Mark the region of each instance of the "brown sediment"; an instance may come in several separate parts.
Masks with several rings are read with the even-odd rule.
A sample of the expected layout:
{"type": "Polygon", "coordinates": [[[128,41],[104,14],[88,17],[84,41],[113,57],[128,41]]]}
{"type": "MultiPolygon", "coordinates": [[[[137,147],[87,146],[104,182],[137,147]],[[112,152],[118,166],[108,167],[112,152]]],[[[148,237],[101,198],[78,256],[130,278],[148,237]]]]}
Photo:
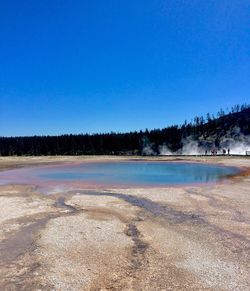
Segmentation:
{"type": "Polygon", "coordinates": [[[240,167],[239,169],[241,170],[237,173],[233,175],[228,176],[232,179],[236,179],[238,178],[250,176],[250,168],[248,167],[240,167]]]}

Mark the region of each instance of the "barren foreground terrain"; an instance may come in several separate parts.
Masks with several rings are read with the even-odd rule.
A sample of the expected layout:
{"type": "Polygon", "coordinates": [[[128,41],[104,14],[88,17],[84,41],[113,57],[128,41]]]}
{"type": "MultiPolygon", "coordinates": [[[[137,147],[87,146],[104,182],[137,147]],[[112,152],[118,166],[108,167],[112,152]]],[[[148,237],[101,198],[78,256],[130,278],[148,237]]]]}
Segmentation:
{"type": "MultiPolygon", "coordinates": [[[[41,193],[35,185],[0,185],[0,290],[154,290],[250,290],[250,177],[247,173],[250,167],[250,159],[227,157],[186,158],[186,159],[199,162],[220,163],[242,167],[246,170],[246,174],[231,179],[226,183],[198,186],[134,189],[78,189],[65,192],[58,192],[48,195],[41,193]]],[[[22,158],[15,157],[11,158],[0,158],[0,170],[54,163],[64,163],[92,159],[112,159],[108,157],[52,157],[22,158]]],[[[170,158],[157,158],[166,160],[170,158]]]]}

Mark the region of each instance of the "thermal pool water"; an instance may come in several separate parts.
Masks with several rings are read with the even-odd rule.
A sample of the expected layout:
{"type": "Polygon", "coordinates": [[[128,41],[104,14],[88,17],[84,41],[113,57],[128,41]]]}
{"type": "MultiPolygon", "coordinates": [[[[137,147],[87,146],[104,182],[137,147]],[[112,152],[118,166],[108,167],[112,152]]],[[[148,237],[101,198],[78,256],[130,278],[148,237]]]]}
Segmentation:
{"type": "Polygon", "coordinates": [[[92,186],[90,185],[116,187],[123,186],[127,187],[134,186],[152,186],[154,187],[161,186],[191,184],[217,182],[239,172],[239,168],[209,164],[184,162],[142,161],[118,161],[108,162],[85,162],[77,164],[71,164],[52,166],[41,166],[29,168],[25,168],[6,171],[0,173],[0,184],[14,183],[18,184],[55,185],[71,185],[92,186]]]}

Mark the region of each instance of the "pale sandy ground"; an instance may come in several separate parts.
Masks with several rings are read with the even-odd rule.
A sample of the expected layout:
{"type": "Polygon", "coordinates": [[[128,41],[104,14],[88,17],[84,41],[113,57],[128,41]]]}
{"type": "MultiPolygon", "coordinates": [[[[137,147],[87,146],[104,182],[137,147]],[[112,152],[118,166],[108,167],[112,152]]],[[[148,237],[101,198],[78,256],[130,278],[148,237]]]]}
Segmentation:
{"type": "MultiPolygon", "coordinates": [[[[58,193],[47,196],[39,192],[34,186],[24,185],[0,185],[0,290],[212,290],[250,290],[250,175],[245,175],[231,179],[226,183],[214,185],[139,189],[81,189],[74,191],[58,193]]],[[[43,164],[102,159],[121,159],[113,157],[56,157],[0,158],[0,170],[43,164]]],[[[221,157],[193,158],[187,160],[219,163],[250,168],[250,159],[244,158],[221,157]]],[[[165,160],[173,158],[157,158],[165,160]]]]}

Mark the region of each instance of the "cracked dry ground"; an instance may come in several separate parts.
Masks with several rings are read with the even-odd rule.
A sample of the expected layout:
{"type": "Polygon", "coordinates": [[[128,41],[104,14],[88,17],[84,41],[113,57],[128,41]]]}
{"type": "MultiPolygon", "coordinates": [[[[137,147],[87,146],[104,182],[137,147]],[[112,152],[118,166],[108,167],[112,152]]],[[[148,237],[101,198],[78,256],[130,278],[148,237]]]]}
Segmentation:
{"type": "Polygon", "coordinates": [[[250,258],[250,215],[249,211],[250,201],[249,193],[250,180],[247,176],[228,184],[198,187],[193,187],[154,189],[81,190],[47,196],[39,193],[32,186],[18,185],[0,186],[0,224],[0,290],[206,290],[249,290],[250,282],[249,266],[250,258]]]}

